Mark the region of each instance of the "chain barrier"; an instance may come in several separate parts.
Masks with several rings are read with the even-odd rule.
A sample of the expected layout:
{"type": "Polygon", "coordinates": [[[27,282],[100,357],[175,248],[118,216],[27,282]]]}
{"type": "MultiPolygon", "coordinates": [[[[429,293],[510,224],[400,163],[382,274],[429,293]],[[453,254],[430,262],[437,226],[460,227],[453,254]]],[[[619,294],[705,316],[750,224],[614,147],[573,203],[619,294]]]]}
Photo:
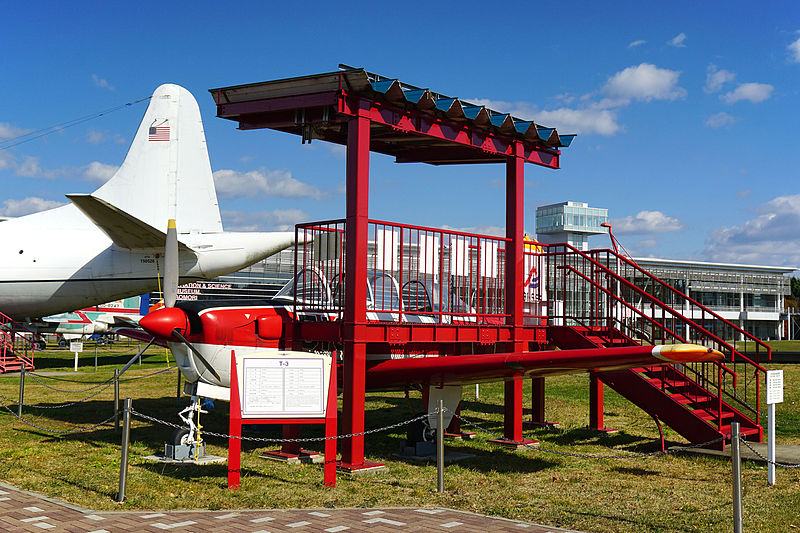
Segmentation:
{"type": "MultiPolygon", "coordinates": [[[[38,379],[37,374],[26,372],[26,376],[29,376],[35,381],[44,387],[54,391],[66,393],[75,393],[86,392],[94,389],[108,383],[113,382],[113,375],[110,379],[100,382],[88,382],[89,383],[94,383],[92,386],[84,389],[69,390],[67,389],[60,389],[49,385],[45,383],[38,379]]],[[[86,382],[74,381],[72,382],[79,383],[88,383],[86,382]]],[[[68,381],[66,380],[60,380],[63,381],[68,381]]]]}
{"type": "MultiPolygon", "coordinates": [[[[67,435],[83,433],[93,430],[114,420],[115,414],[106,419],[93,425],[73,430],[55,430],[43,427],[33,423],[19,416],[10,409],[2,399],[0,399],[0,405],[14,417],[23,423],[38,430],[48,433],[59,435],[67,435]]],[[[1,395],[0,395],[3,398],[8,399],[1,395]]]]}
{"type": "MultiPolygon", "coordinates": [[[[76,405],[87,401],[103,392],[113,385],[113,381],[101,389],[80,400],[54,405],[43,405],[22,403],[21,405],[25,407],[43,409],[56,409],[76,405]]],[[[8,401],[14,403],[14,400],[5,396],[0,393],[0,398],[8,401]]]]}
{"type": "MultiPolygon", "coordinates": [[[[793,426],[800,426],[800,423],[786,420],[782,420],[776,417],[775,421],[777,424],[793,426]]],[[[759,411],[759,413],[762,417],[767,418],[768,418],[768,413],[762,412],[759,411]]]]}
{"type": "MultiPolygon", "coordinates": [[[[516,441],[510,440],[508,441],[519,446],[551,454],[580,458],[607,459],[619,459],[646,458],[655,456],[668,455],[691,449],[700,448],[726,440],[724,436],[700,444],[677,447],[664,451],[660,451],[640,453],[631,453],[610,455],[590,454],[582,454],[549,449],[516,441]]],[[[509,440],[502,436],[484,428],[478,424],[471,421],[453,412],[453,414],[456,418],[470,426],[475,428],[497,439],[504,440],[509,440]]]]}
{"type": "Polygon", "coordinates": [[[775,461],[771,461],[766,457],[765,457],[750,445],[744,438],[740,436],[739,438],[740,442],[744,444],[749,450],[761,459],[770,464],[786,468],[800,468],[800,464],[794,464],[782,463],[775,461]]]}
{"type": "MultiPolygon", "coordinates": [[[[424,414],[413,418],[383,427],[366,430],[362,432],[327,437],[293,438],[286,439],[282,438],[267,438],[257,437],[235,436],[208,431],[201,432],[205,436],[212,436],[227,439],[236,439],[249,442],[290,443],[318,442],[333,439],[344,439],[358,436],[362,436],[390,430],[427,418],[428,414],[424,414]]],[[[135,410],[131,410],[131,415],[144,420],[178,429],[182,429],[187,426],[181,425],[166,421],[141,413],[135,410]]]]}
{"type": "Polygon", "coordinates": [[[176,366],[171,366],[149,374],[141,376],[136,376],[128,378],[120,379],[119,382],[127,382],[134,381],[151,377],[166,372],[177,370],[179,368],[176,366]]]}

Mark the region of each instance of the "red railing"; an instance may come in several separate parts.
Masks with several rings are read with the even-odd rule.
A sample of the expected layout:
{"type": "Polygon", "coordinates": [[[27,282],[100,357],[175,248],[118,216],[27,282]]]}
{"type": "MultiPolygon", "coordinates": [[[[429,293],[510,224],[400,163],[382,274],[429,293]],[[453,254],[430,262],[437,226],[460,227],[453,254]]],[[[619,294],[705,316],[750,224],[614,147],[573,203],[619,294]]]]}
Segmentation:
{"type": "Polygon", "coordinates": [[[753,346],[753,353],[771,355],[768,346],[745,331],[644,270],[631,261],[609,250],[580,251],[568,245],[545,245],[542,252],[526,252],[527,262],[535,265],[545,287],[538,295],[547,310],[547,319],[554,324],[580,324],[595,328],[601,335],[603,330],[615,329],[646,344],[661,344],[677,342],[690,342],[710,347],[724,354],[726,359],[720,363],[692,363],[683,365],[683,372],[704,388],[717,391],[718,402],[725,399],[759,422],[760,384],[766,369],[745,355],[739,346],[753,346]]]}
{"type": "MultiPolygon", "coordinates": [[[[499,324],[505,322],[505,252],[507,239],[461,232],[372,220],[368,222],[367,278],[368,318],[380,320],[446,323],[465,321],[499,324]]],[[[296,229],[297,245],[295,249],[297,271],[294,292],[297,311],[332,313],[340,316],[344,307],[345,234],[345,220],[331,220],[298,225],[296,229]]]]}
{"type": "Polygon", "coordinates": [[[8,362],[13,360],[17,360],[22,364],[33,367],[34,356],[36,345],[34,340],[35,334],[23,325],[15,321],[4,314],[0,313],[0,363],[5,367],[8,362]]]}

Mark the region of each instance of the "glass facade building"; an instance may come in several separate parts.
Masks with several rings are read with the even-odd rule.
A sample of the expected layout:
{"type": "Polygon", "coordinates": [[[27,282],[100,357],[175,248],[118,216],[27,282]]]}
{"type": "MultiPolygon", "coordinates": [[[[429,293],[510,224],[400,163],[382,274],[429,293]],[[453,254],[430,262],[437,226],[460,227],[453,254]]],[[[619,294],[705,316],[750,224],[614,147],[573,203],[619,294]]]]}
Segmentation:
{"type": "Polygon", "coordinates": [[[608,209],[589,207],[587,203],[569,201],[538,207],[536,211],[536,228],[537,240],[544,243],[567,243],[582,251],[588,250],[588,239],[590,235],[607,233],[606,229],[600,225],[608,221],[608,209]]]}

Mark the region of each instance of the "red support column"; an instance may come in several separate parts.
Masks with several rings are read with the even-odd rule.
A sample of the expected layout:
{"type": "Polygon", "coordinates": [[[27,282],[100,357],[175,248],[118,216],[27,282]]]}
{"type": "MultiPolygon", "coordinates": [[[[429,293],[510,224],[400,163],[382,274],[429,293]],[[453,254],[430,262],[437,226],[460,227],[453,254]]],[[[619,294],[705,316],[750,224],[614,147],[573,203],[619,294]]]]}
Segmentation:
{"type": "MultiPolygon", "coordinates": [[[[513,326],[512,341],[507,348],[514,352],[527,349],[527,343],[519,341],[521,328],[523,324],[523,301],[524,263],[523,251],[524,221],[524,154],[523,145],[517,141],[514,145],[514,155],[507,160],[506,167],[506,237],[510,241],[506,243],[505,260],[505,306],[508,316],[507,323],[513,326]]],[[[505,383],[504,404],[504,439],[497,442],[508,445],[531,444],[537,441],[526,440],[522,438],[523,415],[523,388],[522,375],[505,383]]]]}
{"type": "MultiPolygon", "coordinates": [[[[365,405],[365,365],[366,345],[360,337],[360,326],[366,323],[368,211],[370,138],[370,121],[368,117],[368,104],[357,100],[353,107],[358,109],[358,116],[351,118],[348,123],[348,138],[346,162],[345,286],[343,376],[343,397],[342,430],[346,434],[363,432],[365,427],[364,415],[365,405]]],[[[359,470],[383,465],[365,464],[363,435],[343,439],[341,467],[348,470],[359,470]]]]}
{"type": "Polygon", "coordinates": [[[590,411],[589,428],[608,433],[618,432],[618,429],[606,428],[604,425],[603,410],[604,412],[604,385],[595,372],[590,372],[590,411]]]}
{"type": "Polygon", "coordinates": [[[546,425],[545,416],[545,378],[541,377],[536,377],[531,379],[532,391],[532,401],[531,406],[532,412],[531,423],[535,426],[541,426],[546,425]]]}

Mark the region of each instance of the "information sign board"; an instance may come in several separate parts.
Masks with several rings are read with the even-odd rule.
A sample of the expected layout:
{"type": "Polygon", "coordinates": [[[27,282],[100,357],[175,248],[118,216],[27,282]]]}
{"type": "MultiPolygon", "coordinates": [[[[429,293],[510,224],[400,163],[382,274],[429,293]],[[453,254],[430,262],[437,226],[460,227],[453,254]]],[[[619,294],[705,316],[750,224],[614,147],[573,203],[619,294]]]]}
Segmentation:
{"type": "Polygon", "coordinates": [[[238,356],[236,360],[238,384],[242,418],[325,418],[332,357],[327,355],[304,352],[282,351],[270,351],[238,356]]]}
{"type": "Polygon", "coordinates": [[[70,348],[69,348],[71,352],[82,352],[83,350],[83,343],[78,341],[71,341],[70,344],[70,348]]]}
{"type": "Polygon", "coordinates": [[[770,370],[766,372],[767,391],[766,396],[766,403],[769,404],[783,403],[783,370],[770,370]]]}

